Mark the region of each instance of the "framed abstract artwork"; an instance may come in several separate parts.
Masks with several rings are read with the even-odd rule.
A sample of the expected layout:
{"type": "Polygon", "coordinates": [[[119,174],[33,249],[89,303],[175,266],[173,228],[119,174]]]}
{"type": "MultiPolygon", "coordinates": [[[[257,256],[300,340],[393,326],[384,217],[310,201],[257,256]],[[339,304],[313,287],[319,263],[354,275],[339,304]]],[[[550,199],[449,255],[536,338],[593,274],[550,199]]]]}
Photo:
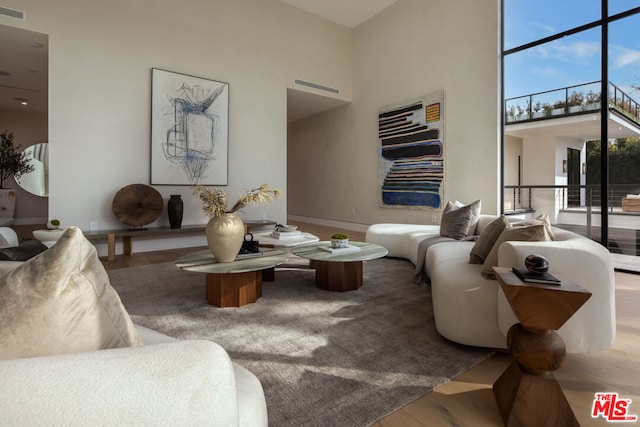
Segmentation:
{"type": "Polygon", "coordinates": [[[416,100],[380,109],[378,116],[378,132],[380,152],[380,168],[379,172],[381,201],[382,207],[405,207],[442,209],[444,166],[444,91],[440,91],[416,100]]]}
{"type": "Polygon", "coordinates": [[[227,185],[228,157],[229,84],[225,83],[153,68],[152,73],[151,185],[227,185]]]}

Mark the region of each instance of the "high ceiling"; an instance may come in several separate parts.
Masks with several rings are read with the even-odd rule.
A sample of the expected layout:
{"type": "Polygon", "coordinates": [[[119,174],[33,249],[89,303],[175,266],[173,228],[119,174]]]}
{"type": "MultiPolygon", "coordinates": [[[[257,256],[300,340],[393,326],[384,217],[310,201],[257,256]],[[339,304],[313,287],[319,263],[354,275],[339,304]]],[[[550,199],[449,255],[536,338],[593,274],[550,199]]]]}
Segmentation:
{"type": "MultiPolygon", "coordinates": [[[[291,5],[334,22],[351,29],[359,25],[396,2],[398,0],[281,0],[291,5]]],[[[334,98],[327,97],[308,92],[291,89],[287,90],[288,123],[304,118],[344,105],[346,101],[341,101],[334,98]]]]}
{"type": "Polygon", "coordinates": [[[286,3],[344,26],[348,28],[354,28],[386,8],[397,2],[397,0],[281,0],[286,3]]]}
{"type": "MultiPolygon", "coordinates": [[[[48,35],[6,26],[0,24],[0,109],[23,109],[27,108],[31,111],[47,111],[48,73],[48,35]],[[29,106],[21,105],[25,101],[29,106]]],[[[394,3],[398,0],[281,0],[293,6],[337,23],[348,28],[354,28],[394,3]]],[[[288,118],[289,122],[340,106],[346,102],[303,91],[288,90],[288,118]]]]}

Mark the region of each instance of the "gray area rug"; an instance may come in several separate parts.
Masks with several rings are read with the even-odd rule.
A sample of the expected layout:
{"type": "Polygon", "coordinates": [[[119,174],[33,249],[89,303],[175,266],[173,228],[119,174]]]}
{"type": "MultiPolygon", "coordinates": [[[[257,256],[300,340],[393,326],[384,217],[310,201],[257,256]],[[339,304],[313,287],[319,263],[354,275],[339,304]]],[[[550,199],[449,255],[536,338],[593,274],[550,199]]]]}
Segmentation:
{"type": "Polygon", "coordinates": [[[305,261],[293,258],[276,271],[276,281],[263,283],[263,296],[256,303],[239,308],[220,308],[206,305],[204,275],[179,270],[171,263],[135,267],[108,271],[110,278],[134,322],[180,339],[205,339],[217,342],[227,350],[232,360],[250,370],[261,380],[266,396],[271,426],[367,426],[472,367],[492,354],[489,350],[462,346],[443,339],[435,330],[429,287],[414,284],[414,266],[406,260],[386,258],[364,262],[364,286],[357,291],[343,293],[323,291],[315,287],[313,269],[301,268],[305,261]]]}

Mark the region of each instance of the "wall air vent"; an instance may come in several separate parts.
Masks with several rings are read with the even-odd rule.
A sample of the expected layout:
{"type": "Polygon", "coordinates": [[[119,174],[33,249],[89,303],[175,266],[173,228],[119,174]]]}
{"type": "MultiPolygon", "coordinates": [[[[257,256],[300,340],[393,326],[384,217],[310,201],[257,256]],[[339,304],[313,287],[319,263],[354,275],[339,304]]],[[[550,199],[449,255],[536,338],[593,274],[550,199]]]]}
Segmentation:
{"type": "Polygon", "coordinates": [[[12,9],[0,6],[0,15],[6,16],[17,19],[24,20],[25,20],[25,13],[22,11],[12,9]]]}
{"type": "Polygon", "coordinates": [[[340,93],[339,89],[337,89],[325,86],[318,84],[296,79],[294,82],[299,85],[305,86],[316,89],[334,93],[338,94],[340,93]]]}

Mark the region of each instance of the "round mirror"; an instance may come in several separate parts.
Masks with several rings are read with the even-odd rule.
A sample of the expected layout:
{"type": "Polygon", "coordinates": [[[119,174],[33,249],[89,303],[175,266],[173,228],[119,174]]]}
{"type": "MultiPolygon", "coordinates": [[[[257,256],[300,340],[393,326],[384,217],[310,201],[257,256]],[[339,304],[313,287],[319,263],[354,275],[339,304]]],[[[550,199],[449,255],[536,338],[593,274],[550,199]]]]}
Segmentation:
{"type": "Polygon", "coordinates": [[[35,195],[43,197],[48,197],[48,143],[38,143],[28,147],[23,150],[29,162],[33,167],[33,171],[16,178],[16,182],[25,190],[35,195]]]}

